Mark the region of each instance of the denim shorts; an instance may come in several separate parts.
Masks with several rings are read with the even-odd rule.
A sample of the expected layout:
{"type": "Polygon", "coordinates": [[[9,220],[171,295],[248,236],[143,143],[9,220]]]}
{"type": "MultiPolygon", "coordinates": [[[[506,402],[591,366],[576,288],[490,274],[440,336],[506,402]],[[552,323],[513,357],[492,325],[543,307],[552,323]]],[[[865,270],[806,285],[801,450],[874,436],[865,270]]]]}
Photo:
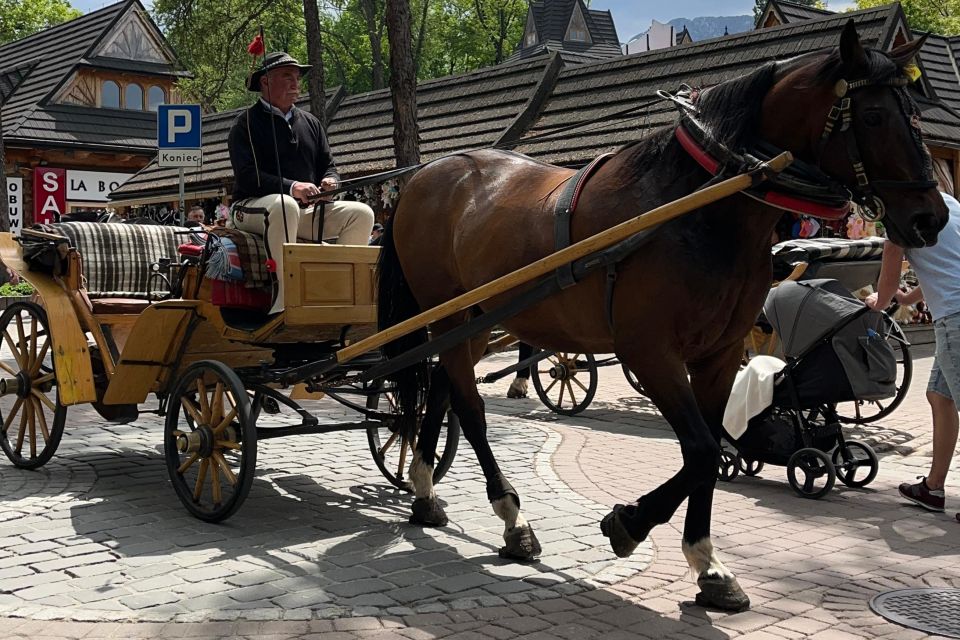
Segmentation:
{"type": "Polygon", "coordinates": [[[936,344],[936,351],[930,374],[927,390],[952,399],[956,402],[960,395],[960,313],[956,313],[934,321],[934,328],[936,344]]]}

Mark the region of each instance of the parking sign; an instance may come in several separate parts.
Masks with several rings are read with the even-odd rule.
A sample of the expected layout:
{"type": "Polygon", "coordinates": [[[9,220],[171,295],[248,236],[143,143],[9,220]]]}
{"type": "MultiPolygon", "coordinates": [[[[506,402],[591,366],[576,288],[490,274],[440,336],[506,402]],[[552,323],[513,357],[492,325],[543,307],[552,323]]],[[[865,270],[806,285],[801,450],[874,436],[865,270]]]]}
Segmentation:
{"type": "Polygon", "coordinates": [[[201,114],[200,105],[158,105],[157,121],[158,125],[158,135],[157,144],[160,149],[201,149],[201,114]]]}

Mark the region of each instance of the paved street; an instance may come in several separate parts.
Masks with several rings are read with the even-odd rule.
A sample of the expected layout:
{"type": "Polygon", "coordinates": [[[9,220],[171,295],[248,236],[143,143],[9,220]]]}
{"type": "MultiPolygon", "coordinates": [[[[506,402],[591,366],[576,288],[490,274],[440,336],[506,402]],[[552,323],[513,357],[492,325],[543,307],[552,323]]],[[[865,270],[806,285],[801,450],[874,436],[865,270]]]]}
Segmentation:
{"type": "MultiPolygon", "coordinates": [[[[428,531],[407,524],[410,496],[393,489],[377,471],[362,431],[261,442],[255,487],[238,514],[222,525],[207,525],[186,515],[167,480],[160,442],[162,420],[147,413],[131,426],[104,426],[89,407],[71,407],[60,454],[38,473],[0,465],[0,610],[3,638],[81,637],[420,638],[818,638],[926,638],[873,615],[866,604],[875,593],[899,587],[960,585],[960,525],[951,520],[960,503],[948,495],[948,514],[929,514],[900,501],[895,485],[923,473],[929,463],[930,427],[924,392],[931,347],[917,348],[912,389],[904,405],[882,424],[856,429],[857,435],[875,444],[882,460],[879,475],[867,490],[838,486],[820,501],[801,500],[789,489],[783,468],[768,467],[758,476],[720,485],[714,507],[714,543],[754,602],[751,611],[734,615],[706,612],[690,603],[697,591],[680,552],[682,513],[652,536],[629,561],[615,559],[596,525],[612,504],[632,500],[670,476],[679,466],[679,446],[657,412],[628,386],[618,367],[603,368],[597,397],[586,413],[567,419],[548,412],[536,399],[506,400],[507,380],[485,387],[492,445],[545,549],[540,562],[523,566],[498,559],[502,526],[485,501],[481,473],[465,440],[450,473],[437,488],[452,524],[428,531]]],[[[349,415],[328,400],[308,405],[331,423],[349,415]]],[[[503,353],[484,362],[484,371],[505,366],[516,356],[503,353]]]]}

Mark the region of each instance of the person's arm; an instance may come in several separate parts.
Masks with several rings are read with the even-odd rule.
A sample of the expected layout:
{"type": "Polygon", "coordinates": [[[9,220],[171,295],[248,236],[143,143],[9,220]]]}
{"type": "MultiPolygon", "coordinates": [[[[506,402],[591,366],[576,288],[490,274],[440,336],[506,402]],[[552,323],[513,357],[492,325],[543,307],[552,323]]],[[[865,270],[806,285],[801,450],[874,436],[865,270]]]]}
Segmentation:
{"type": "Polygon", "coordinates": [[[877,285],[877,292],[869,296],[865,301],[868,306],[875,309],[885,309],[889,307],[899,288],[902,262],[904,255],[904,250],[887,239],[884,244],[880,272],[877,285]]]}
{"type": "Polygon", "coordinates": [[[321,182],[321,184],[330,184],[330,178],[333,185],[326,191],[337,187],[340,181],[340,177],[336,167],[324,128],[318,122],[318,145],[316,163],[316,167],[325,167],[321,182]]]}
{"type": "Polygon", "coordinates": [[[291,194],[295,181],[284,178],[281,183],[280,176],[263,171],[265,166],[275,166],[275,160],[272,148],[255,150],[251,145],[251,138],[256,124],[249,119],[249,112],[244,112],[238,118],[231,129],[228,140],[229,154],[236,181],[243,185],[244,190],[260,196],[283,193],[291,194]]]}
{"type": "Polygon", "coordinates": [[[918,286],[907,292],[902,292],[898,291],[895,295],[897,302],[903,305],[913,305],[921,302],[924,298],[922,288],[918,286]]]}

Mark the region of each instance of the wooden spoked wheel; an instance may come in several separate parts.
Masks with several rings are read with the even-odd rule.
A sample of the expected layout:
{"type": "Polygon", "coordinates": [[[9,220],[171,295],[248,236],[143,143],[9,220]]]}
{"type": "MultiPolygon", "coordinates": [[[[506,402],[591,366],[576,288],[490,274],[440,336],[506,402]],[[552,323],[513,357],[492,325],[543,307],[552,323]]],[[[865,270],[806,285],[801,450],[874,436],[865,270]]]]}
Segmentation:
{"type": "Polygon", "coordinates": [[[539,362],[533,372],[533,385],[541,401],[551,410],[559,414],[571,416],[579,413],[588,407],[594,398],[598,384],[598,374],[596,361],[593,355],[558,352],[539,362]]]}
{"type": "Polygon", "coordinates": [[[66,407],[60,403],[53,361],[53,346],[50,338],[46,315],[42,307],[30,302],[20,302],[10,305],[0,316],[0,327],[3,345],[0,356],[0,445],[8,458],[15,466],[26,469],[35,469],[46,463],[54,454],[62,438],[66,415],[66,407]]]}
{"type": "Polygon", "coordinates": [[[180,500],[190,513],[202,520],[215,523],[226,519],[239,508],[250,491],[256,466],[256,430],[246,389],[234,371],[222,363],[215,361],[200,361],[187,368],[170,394],[165,423],[164,451],[169,477],[180,500]],[[191,416],[189,421],[183,418],[183,413],[191,416]]]}
{"type": "MultiPolygon", "coordinates": [[[[398,431],[398,422],[392,418],[377,421],[367,429],[368,444],[377,467],[388,481],[397,488],[407,491],[412,489],[407,478],[407,472],[412,461],[416,444],[415,437],[412,441],[398,431]]],[[[460,419],[449,409],[441,429],[434,464],[433,483],[439,483],[451,466],[457,451],[460,435],[460,419]]],[[[366,408],[398,416],[400,412],[393,390],[385,389],[381,393],[368,396],[366,408]]],[[[419,410],[418,420],[422,416],[423,406],[419,410]]]]}

